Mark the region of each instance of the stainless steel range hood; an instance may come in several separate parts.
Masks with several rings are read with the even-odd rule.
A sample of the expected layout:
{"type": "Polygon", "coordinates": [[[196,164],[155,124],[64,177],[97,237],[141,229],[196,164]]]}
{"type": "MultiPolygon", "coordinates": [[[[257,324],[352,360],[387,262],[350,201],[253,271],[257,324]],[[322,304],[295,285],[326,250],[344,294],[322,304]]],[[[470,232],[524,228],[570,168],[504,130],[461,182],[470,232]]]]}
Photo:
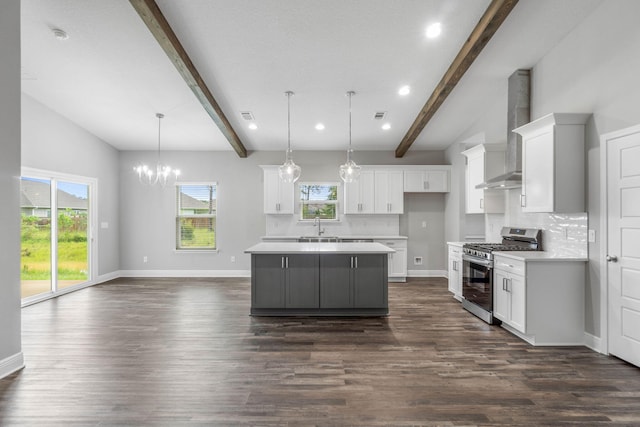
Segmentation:
{"type": "Polygon", "coordinates": [[[522,184],[522,174],[521,170],[522,160],[522,143],[521,136],[513,132],[514,129],[530,122],[530,76],[531,70],[520,69],[513,73],[508,80],[508,114],[506,164],[507,173],[492,178],[483,183],[476,186],[479,189],[502,189],[519,188],[522,184]]]}

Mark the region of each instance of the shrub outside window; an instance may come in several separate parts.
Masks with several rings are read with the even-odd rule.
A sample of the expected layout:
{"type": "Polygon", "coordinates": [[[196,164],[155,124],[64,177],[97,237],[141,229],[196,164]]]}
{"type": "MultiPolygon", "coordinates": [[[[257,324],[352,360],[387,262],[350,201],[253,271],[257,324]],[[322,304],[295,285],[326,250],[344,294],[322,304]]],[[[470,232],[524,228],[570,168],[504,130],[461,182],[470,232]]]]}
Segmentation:
{"type": "Polygon", "coordinates": [[[217,193],[217,183],[205,183],[203,184],[180,184],[176,186],[177,205],[176,226],[176,250],[217,250],[216,237],[217,193]]]}
{"type": "Polygon", "coordinates": [[[301,183],[299,186],[301,220],[312,220],[317,217],[321,219],[330,220],[337,220],[337,191],[338,187],[337,183],[301,183]]]}

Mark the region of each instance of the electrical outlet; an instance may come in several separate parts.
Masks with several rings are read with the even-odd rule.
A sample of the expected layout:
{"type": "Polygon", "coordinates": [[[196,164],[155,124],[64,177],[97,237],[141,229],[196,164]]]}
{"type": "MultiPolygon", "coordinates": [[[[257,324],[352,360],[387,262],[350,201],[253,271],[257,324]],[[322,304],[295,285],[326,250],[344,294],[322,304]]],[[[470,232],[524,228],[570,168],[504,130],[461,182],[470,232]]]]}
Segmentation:
{"type": "Polygon", "coordinates": [[[230,258],[232,263],[235,263],[236,259],[235,256],[231,256],[230,258]]]}
{"type": "Polygon", "coordinates": [[[596,234],[595,230],[591,229],[589,230],[588,231],[588,242],[593,243],[597,242],[596,241],[596,234]]]}
{"type": "Polygon", "coordinates": [[[148,262],[148,258],[147,256],[143,256],[143,263],[147,263],[148,262]]]}
{"type": "Polygon", "coordinates": [[[414,258],[414,265],[422,265],[423,263],[423,257],[419,256],[415,257],[414,258]]]}

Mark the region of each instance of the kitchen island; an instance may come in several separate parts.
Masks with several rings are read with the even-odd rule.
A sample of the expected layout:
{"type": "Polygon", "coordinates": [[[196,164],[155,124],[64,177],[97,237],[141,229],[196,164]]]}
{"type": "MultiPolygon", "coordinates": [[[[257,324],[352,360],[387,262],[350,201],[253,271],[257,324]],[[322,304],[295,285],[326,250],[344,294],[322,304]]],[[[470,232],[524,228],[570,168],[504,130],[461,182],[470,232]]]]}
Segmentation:
{"type": "Polygon", "coordinates": [[[263,316],[383,316],[388,314],[388,254],[395,251],[379,243],[370,242],[354,243],[325,242],[318,243],[276,242],[261,242],[244,251],[251,254],[251,314],[263,316]]]}

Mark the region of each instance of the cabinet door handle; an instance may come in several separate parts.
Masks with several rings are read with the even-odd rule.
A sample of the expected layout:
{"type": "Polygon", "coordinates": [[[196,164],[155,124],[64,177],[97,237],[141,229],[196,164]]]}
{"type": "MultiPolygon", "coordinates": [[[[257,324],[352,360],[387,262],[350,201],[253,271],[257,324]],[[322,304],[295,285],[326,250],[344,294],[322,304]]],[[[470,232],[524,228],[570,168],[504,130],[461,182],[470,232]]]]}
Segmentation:
{"type": "Polygon", "coordinates": [[[289,257],[287,257],[289,256],[285,257],[285,268],[288,269],[289,267],[289,257]]]}
{"type": "Polygon", "coordinates": [[[285,256],[281,257],[281,268],[284,269],[285,267],[285,257],[283,257],[285,256]]]}
{"type": "Polygon", "coordinates": [[[456,271],[457,271],[457,261],[454,260],[453,263],[453,270],[456,271]]]}
{"type": "Polygon", "coordinates": [[[355,267],[357,270],[358,266],[358,258],[357,256],[353,257],[355,258],[355,267]]]}
{"type": "Polygon", "coordinates": [[[511,291],[511,283],[512,279],[507,279],[506,282],[507,287],[506,291],[510,293],[511,291]]]}
{"type": "Polygon", "coordinates": [[[506,289],[505,282],[506,278],[503,278],[502,281],[502,290],[505,291],[506,291],[506,289]]]}
{"type": "Polygon", "coordinates": [[[520,197],[520,201],[521,207],[525,207],[526,205],[526,196],[523,194],[521,194],[520,197]]]}
{"type": "Polygon", "coordinates": [[[484,200],[482,197],[479,202],[480,202],[480,209],[484,209],[484,200]]]}
{"type": "Polygon", "coordinates": [[[350,267],[352,270],[354,266],[354,262],[353,258],[355,257],[351,256],[350,259],[350,267]]]}

